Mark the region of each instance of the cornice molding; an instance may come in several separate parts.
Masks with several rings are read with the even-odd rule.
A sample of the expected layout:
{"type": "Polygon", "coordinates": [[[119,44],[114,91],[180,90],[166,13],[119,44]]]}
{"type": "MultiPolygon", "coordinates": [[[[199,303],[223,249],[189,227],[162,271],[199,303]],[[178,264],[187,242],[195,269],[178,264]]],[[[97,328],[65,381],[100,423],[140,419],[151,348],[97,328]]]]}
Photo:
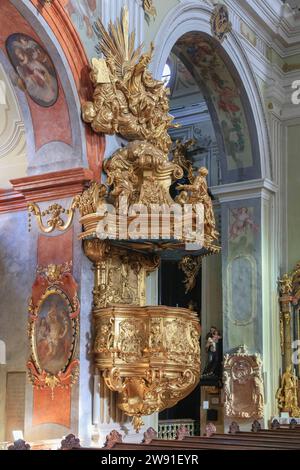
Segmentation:
{"type": "Polygon", "coordinates": [[[239,18],[257,32],[260,37],[275,49],[278,54],[283,58],[293,55],[300,52],[300,22],[295,20],[295,17],[292,11],[288,6],[284,6],[280,0],[265,1],[263,0],[225,0],[226,4],[233,14],[237,15],[239,18]]]}
{"type": "Polygon", "coordinates": [[[14,212],[18,211],[25,210],[28,202],[35,202],[52,201],[72,197],[81,193],[88,183],[93,180],[93,171],[82,168],[75,168],[67,170],[11,180],[12,189],[0,191],[0,213],[14,212]]]}
{"type": "Polygon", "coordinates": [[[268,179],[259,179],[250,181],[234,183],[210,188],[212,194],[219,200],[221,204],[241,200],[260,198],[268,199],[272,194],[276,194],[279,190],[278,185],[268,179]]]}

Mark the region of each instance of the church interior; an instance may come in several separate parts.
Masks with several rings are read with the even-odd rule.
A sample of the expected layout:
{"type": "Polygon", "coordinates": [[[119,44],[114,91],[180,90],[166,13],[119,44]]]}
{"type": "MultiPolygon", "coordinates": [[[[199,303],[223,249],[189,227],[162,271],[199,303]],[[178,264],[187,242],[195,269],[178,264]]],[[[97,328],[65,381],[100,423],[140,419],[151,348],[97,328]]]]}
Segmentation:
{"type": "Polygon", "coordinates": [[[300,247],[300,213],[298,195],[300,177],[300,0],[0,0],[0,450],[110,449],[115,450],[276,450],[300,449],[300,247]]]}

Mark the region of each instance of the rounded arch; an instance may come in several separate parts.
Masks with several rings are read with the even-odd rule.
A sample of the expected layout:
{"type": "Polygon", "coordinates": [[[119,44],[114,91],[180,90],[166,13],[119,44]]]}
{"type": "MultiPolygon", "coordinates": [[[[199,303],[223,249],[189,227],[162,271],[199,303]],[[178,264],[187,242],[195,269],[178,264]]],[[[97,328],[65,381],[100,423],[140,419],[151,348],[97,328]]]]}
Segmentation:
{"type": "MultiPolygon", "coordinates": [[[[231,32],[227,36],[223,43],[218,48],[221,56],[229,64],[228,69],[231,73],[235,70],[239,79],[242,84],[249,109],[246,110],[248,116],[252,117],[254,125],[254,131],[257,138],[257,149],[253,148],[253,152],[258,152],[258,155],[254,154],[254,161],[259,158],[260,169],[259,174],[250,173],[250,177],[242,179],[258,179],[263,178],[272,179],[272,175],[270,145],[267,123],[261,94],[251,66],[247,57],[235,33],[231,32]]],[[[213,41],[215,41],[211,33],[210,21],[213,7],[205,4],[195,4],[194,2],[180,3],[170,11],[163,21],[155,38],[155,53],[152,65],[152,73],[158,78],[161,78],[164,66],[173,48],[180,39],[191,32],[201,34],[213,41]]],[[[232,179],[226,182],[235,182],[232,179]]],[[[234,180],[239,182],[239,177],[234,180]]]]}

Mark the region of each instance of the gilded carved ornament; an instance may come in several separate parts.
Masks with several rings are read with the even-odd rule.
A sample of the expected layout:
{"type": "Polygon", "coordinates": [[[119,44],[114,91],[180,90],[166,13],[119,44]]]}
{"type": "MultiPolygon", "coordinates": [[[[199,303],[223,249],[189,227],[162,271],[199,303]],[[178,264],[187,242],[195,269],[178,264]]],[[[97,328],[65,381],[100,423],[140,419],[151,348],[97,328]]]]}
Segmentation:
{"type": "Polygon", "coordinates": [[[227,354],[224,359],[223,387],[225,413],[227,417],[248,419],[253,417],[260,420],[264,414],[264,389],[262,373],[262,362],[259,354],[249,354],[246,346],[242,346],[233,354],[227,354]]]}
{"type": "Polygon", "coordinates": [[[28,228],[30,232],[32,227],[31,218],[32,213],[36,218],[39,228],[42,233],[49,234],[56,230],[62,232],[67,231],[71,226],[73,222],[76,209],[78,208],[78,203],[80,196],[76,196],[73,200],[69,209],[65,209],[61,204],[55,203],[50,206],[45,210],[41,210],[38,204],[34,203],[28,203],[28,228]],[[46,217],[47,219],[46,224],[43,219],[46,217]]]}
{"type": "Polygon", "coordinates": [[[145,256],[139,253],[129,253],[126,249],[114,246],[105,241],[97,239],[84,240],[84,250],[86,255],[94,264],[95,280],[95,284],[93,292],[94,299],[93,308],[98,309],[117,304],[120,305],[137,305],[144,306],[146,302],[146,278],[148,274],[154,271],[159,267],[160,261],[160,257],[151,255],[145,256]]]}

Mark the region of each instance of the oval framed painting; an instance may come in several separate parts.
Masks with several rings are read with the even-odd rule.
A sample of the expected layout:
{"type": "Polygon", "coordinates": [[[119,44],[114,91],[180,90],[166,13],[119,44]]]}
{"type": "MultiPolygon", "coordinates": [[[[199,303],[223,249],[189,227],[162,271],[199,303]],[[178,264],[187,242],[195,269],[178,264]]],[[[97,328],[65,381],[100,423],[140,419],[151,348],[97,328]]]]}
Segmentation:
{"type": "Polygon", "coordinates": [[[72,304],[65,293],[56,288],[47,291],[41,300],[31,334],[31,340],[33,356],[34,361],[39,373],[45,372],[54,376],[64,372],[72,361],[74,357],[76,346],[77,331],[78,327],[77,318],[72,318],[73,312],[72,304]]]}
{"type": "Polygon", "coordinates": [[[54,105],[58,99],[59,91],[58,81],[56,71],[53,63],[49,55],[44,48],[31,37],[22,33],[14,33],[7,38],[6,43],[6,49],[10,60],[16,72],[21,83],[22,88],[26,91],[34,102],[43,107],[49,107],[54,105]]]}

